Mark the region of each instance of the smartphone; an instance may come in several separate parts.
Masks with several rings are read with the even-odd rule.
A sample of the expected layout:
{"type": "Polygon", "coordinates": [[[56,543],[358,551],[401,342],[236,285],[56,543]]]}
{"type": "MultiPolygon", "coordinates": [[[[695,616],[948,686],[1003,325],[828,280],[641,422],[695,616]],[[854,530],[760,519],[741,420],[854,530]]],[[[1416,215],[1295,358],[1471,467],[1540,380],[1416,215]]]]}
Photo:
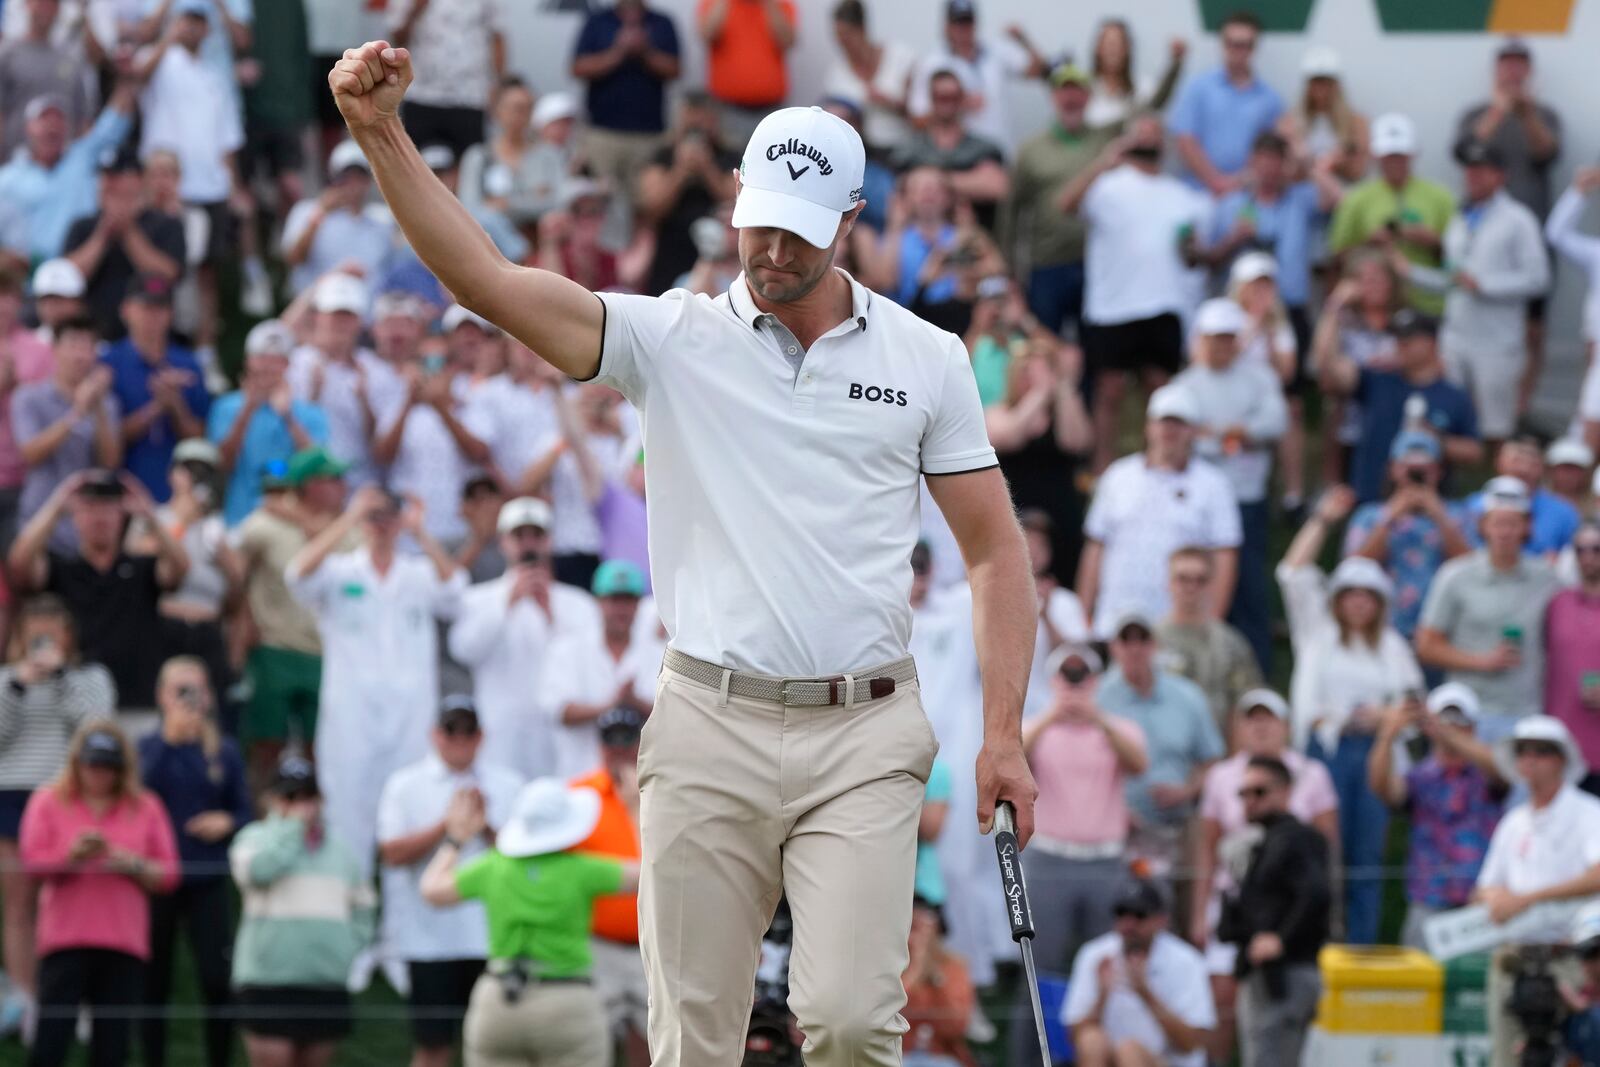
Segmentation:
{"type": "Polygon", "coordinates": [[[1411,467],[1406,469],[1405,474],[1405,480],[1412,485],[1424,485],[1427,481],[1427,472],[1420,468],[1411,467]]]}

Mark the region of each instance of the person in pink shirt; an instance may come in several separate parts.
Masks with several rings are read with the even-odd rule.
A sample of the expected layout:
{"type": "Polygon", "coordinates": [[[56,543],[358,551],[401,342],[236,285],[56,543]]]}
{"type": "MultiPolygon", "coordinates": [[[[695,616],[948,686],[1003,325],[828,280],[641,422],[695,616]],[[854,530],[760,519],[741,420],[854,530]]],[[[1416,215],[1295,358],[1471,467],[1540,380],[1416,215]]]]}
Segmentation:
{"type": "MultiPolygon", "coordinates": [[[[1101,658],[1087,646],[1064,644],[1053,653],[1047,665],[1051,699],[1045,710],[1023,724],[1023,746],[1038,786],[1034,835],[1030,843],[1028,870],[1031,894],[1039,920],[1034,947],[1040,969],[1066,975],[1080,946],[1111,929],[1114,901],[1127,873],[1124,853],[1131,822],[1124,791],[1128,778],[1143,773],[1149,763],[1144,732],[1137,724],[1104,711],[1095,702],[1101,658]]],[[[1014,1016],[1012,1050],[1026,1050],[1015,1063],[1036,1065],[1030,1007],[1024,1004],[1014,1016]]]]}
{"type": "Polygon", "coordinates": [[[1594,639],[1600,628],[1600,523],[1591,520],[1584,523],[1573,537],[1572,546],[1580,583],[1557,594],[1547,606],[1545,624],[1545,713],[1562,721],[1576,740],[1588,769],[1579,787],[1600,796],[1600,642],[1594,639]]]}
{"type": "Polygon", "coordinates": [[[19,502],[26,466],[11,429],[11,394],[17,385],[43,380],[51,375],[53,360],[50,345],[22,324],[23,276],[9,270],[0,270],[0,543],[9,544],[16,529],[19,502]]]}
{"type": "Polygon", "coordinates": [[[1289,705],[1278,693],[1261,687],[1243,694],[1232,712],[1232,755],[1212,765],[1203,781],[1194,856],[1195,888],[1192,897],[1190,941],[1205,953],[1218,1015],[1211,1052],[1213,1060],[1227,1061],[1235,1037],[1235,990],[1234,965],[1237,946],[1217,941],[1216,932],[1222,894],[1236,885],[1260,836],[1260,827],[1248,823],[1239,793],[1249,759],[1264,755],[1282,760],[1294,776],[1288,805],[1291,814],[1323,833],[1337,857],[1339,831],[1337,794],[1326,765],[1290,748],[1289,705]]]}
{"type": "Polygon", "coordinates": [[[168,816],[159,799],[141,786],[133,749],[125,734],[111,720],[96,720],[81,727],[73,739],[66,768],[55,782],[35,791],[24,812],[19,847],[25,868],[42,884],[38,909],[38,1020],[29,1067],[60,1067],[68,1058],[81,1005],[88,1004],[94,1015],[88,1062],[93,1067],[119,1067],[127,1062],[132,1028],[131,1014],[141,1001],[145,962],[149,955],[149,892],[169,892],[177,883],[177,848],[168,816]]]}

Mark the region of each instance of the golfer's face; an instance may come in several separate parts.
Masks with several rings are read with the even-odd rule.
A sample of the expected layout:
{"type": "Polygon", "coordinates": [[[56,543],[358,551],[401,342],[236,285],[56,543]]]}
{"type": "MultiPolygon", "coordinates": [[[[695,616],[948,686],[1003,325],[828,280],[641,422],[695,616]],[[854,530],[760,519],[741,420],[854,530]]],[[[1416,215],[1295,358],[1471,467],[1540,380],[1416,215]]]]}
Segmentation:
{"type": "MultiPolygon", "coordinates": [[[[775,303],[791,303],[810,293],[823,278],[832,265],[835,248],[817,249],[795,233],[773,227],[745,227],[739,231],[740,262],[751,290],[765,300],[775,303]]],[[[841,222],[841,233],[847,224],[841,222]]]]}

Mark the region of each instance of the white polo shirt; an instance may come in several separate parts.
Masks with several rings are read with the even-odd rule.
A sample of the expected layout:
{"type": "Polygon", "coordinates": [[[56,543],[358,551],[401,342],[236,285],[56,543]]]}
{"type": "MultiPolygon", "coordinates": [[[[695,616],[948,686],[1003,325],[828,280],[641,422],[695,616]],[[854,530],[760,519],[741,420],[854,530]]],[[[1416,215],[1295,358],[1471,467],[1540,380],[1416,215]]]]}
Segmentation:
{"type": "Polygon", "coordinates": [[[1180,230],[1186,225],[1198,233],[1205,232],[1211,210],[1209,198],[1167,174],[1150,175],[1126,163],[1100,176],[1088,187],[1079,209],[1088,229],[1085,256],[1084,320],[1097,325],[1117,325],[1170,313],[1184,315],[1193,302],[1193,273],[1180,254],[1180,230]]]}
{"type": "Polygon", "coordinates": [[[618,388],[640,411],[645,454],[650,548],[654,593],[673,648],[731,668],[789,677],[827,676],[877,665],[906,655],[911,626],[909,558],[920,528],[919,477],[975,471],[996,465],[967,353],[960,340],[850,280],[853,314],[813,344],[797,372],[765,315],[755,305],[742,276],[715,300],[676,289],[659,298],[600,293],[606,313],[599,379],[618,388]]]}
{"type": "Polygon", "coordinates": [[[1193,458],[1182,471],[1150,468],[1143,452],[1114,461],[1101,476],[1083,529],[1087,537],[1104,545],[1093,629],[1095,636],[1108,639],[1116,619],[1125,612],[1139,610],[1158,620],[1169,612],[1168,560],[1176,549],[1190,545],[1214,549],[1237,548],[1242,540],[1240,517],[1234,494],[1225,476],[1215,466],[1193,458]]]}
{"type": "Polygon", "coordinates": [[[613,658],[603,638],[589,629],[561,635],[551,645],[545,661],[543,696],[552,734],[556,776],[567,780],[596,771],[603,763],[597,719],[574,725],[561,722],[561,711],[570,704],[603,704],[609,702],[626,683],[637,700],[653,702],[664,649],[652,636],[636,637],[619,661],[613,658]]]}
{"type": "MultiPolygon", "coordinates": [[[[1076,956],[1060,1020],[1069,1028],[1085,1020],[1099,997],[1099,967],[1102,960],[1113,959],[1113,982],[1101,1021],[1107,1037],[1113,1046],[1130,1039],[1157,1056],[1165,1067],[1202,1067],[1207,1062],[1203,1049],[1184,1053],[1171,1048],[1155,1015],[1128,984],[1121,936],[1113,931],[1086,943],[1076,956]]],[[[1217,1023],[1214,1000],[1204,960],[1199,951],[1165,930],[1154,936],[1146,966],[1146,980],[1156,999],[1186,1025],[1204,1030],[1214,1029],[1217,1023]]]]}
{"type": "MultiPolygon", "coordinates": [[[[435,752],[397,771],[385,782],[377,814],[377,836],[379,843],[402,838],[438,823],[444,816],[454,794],[461,789],[475,787],[484,794],[488,826],[495,828],[505,826],[523,779],[510,770],[479,760],[473,767],[459,772],[451,770],[435,752]]],[[[445,908],[429,906],[420,893],[420,879],[433,853],[405,867],[384,866],[381,877],[385,944],[403,961],[431,961],[487,958],[487,922],[481,903],[472,901],[445,908]]],[[[461,853],[462,863],[482,853],[487,848],[480,837],[466,844],[461,853]]]]}
{"type": "Polygon", "coordinates": [[[1600,800],[1570,785],[1564,785],[1549,805],[1537,811],[1528,801],[1516,806],[1503,817],[1495,829],[1477,881],[1478,888],[1500,887],[1520,895],[1566,882],[1600,863],[1600,800]]]}

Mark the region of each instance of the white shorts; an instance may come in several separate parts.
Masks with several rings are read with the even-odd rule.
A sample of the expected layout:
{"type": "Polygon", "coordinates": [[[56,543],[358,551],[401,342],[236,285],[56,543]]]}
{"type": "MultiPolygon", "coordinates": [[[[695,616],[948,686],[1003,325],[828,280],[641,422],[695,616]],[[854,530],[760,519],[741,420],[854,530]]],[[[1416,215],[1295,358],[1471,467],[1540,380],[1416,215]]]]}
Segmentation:
{"type": "Polygon", "coordinates": [[[648,998],[644,966],[638,945],[621,943],[593,936],[590,941],[594,988],[602,1003],[609,1028],[613,1035],[620,1037],[629,1029],[642,1036],[647,1033],[647,1010],[648,998]]]}
{"type": "Polygon", "coordinates": [[[1469,348],[1458,344],[1441,347],[1448,378],[1468,391],[1474,403],[1481,437],[1498,440],[1510,437],[1515,430],[1522,378],[1526,367],[1527,353],[1523,348],[1486,350],[1469,348]]]}

